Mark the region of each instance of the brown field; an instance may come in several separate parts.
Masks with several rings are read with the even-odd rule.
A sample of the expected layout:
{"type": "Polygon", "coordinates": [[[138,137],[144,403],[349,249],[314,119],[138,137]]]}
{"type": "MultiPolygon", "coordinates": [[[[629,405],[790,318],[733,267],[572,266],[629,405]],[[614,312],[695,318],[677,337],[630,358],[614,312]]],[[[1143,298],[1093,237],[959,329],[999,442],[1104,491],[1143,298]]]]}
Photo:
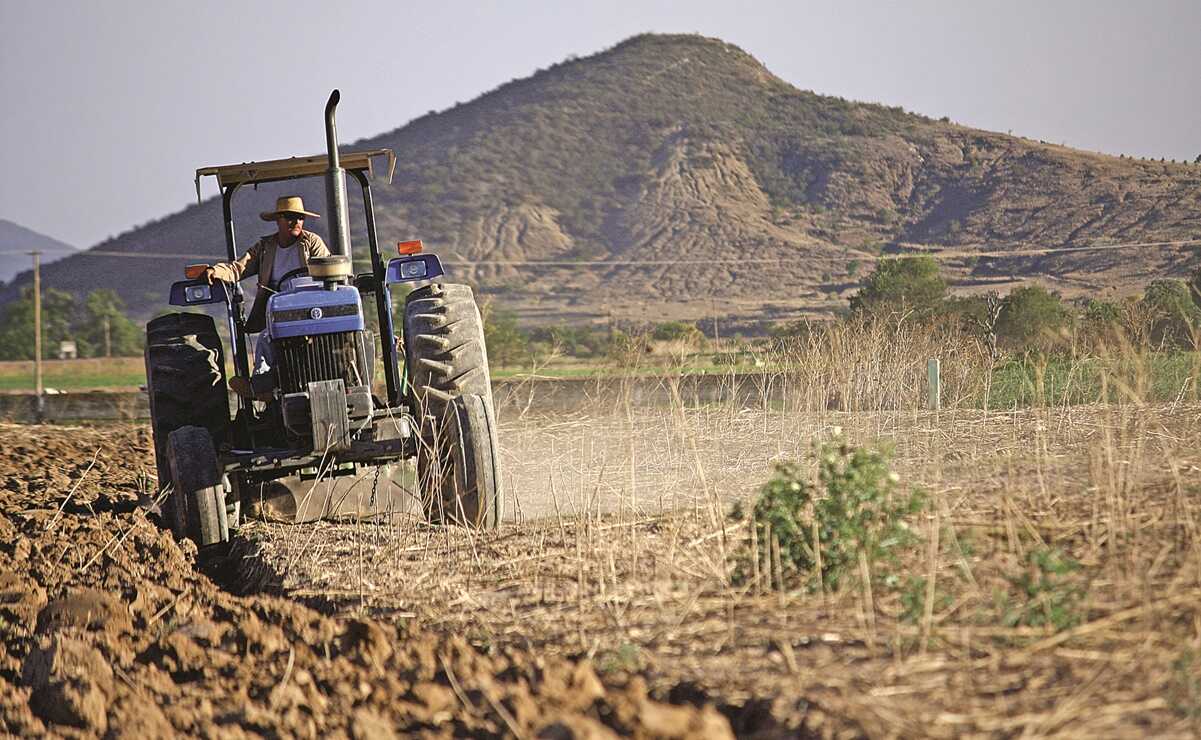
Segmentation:
{"type": "Polygon", "coordinates": [[[1058,385],[1039,372],[1032,407],[980,408],[999,375],[979,346],[954,333],[832,327],[793,350],[785,366],[704,396],[681,377],[664,377],[657,388],[619,382],[560,413],[537,412],[539,387],[516,387],[500,429],[507,517],[496,531],[473,532],[398,516],[300,526],[247,522],[229,548],[197,552],[158,528],[149,430],[136,424],[84,427],[0,425],[0,731],[18,735],[193,735],[610,737],[1191,736],[1201,729],[1201,409],[1188,356],[1183,380],[1155,390],[1156,355],[1131,351],[1114,358],[1066,358],[1058,385]],[[837,587],[803,587],[806,577],[731,511],[753,500],[780,462],[800,461],[799,475],[815,481],[819,445],[834,442],[852,448],[888,448],[900,488],[924,490],[928,506],[906,521],[917,542],[892,560],[861,557],[837,587]],[[923,411],[925,357],[944,359],[944,410],[923,411]]]}
{"type": "Polygon", "coordinates": [[[591,658],[613,681],[647,680],[654,692],[686,701],[691,692],[737,707],[760,706],[785,727],[835,728],[875,736],[1190,734],[1201,709],[1197,516],[1201,455],[1197,450],[1201,405],[1099,406],[1007,413],[974,412],[789,415],[742,410],[677,412],[602,419],[521,420],[505,427],[510,490],[526,519],[480,535],[393,523],[324,524],[307,529],[257,523],[243,532],[250,544],[238,568],[256,585],[333,610],[412,622],[492,649],[520,646],[544,654],[591,658]],[[731,555],[748,540],[746,526],[726,518],[730,498],[748,495],[769,474],[771,460],[804,457],[813,439],[829,438],[838,429],[851,442],[883,440],[895,446],[897,472],[932,495],[931,512],[916,525],[927,544],[893,569],[900,576],[922,575],[938,595],[929,612],[904,617],[906,590],[845,589],[837,593],[777,592],[732,580],[731,555]],[[1032,568],[1025,556],[1058,547],[1078,562],[1080,569],[1029,594],[1016,584],[1032,568]],[[1070,593],[1063,626],[1014,623],[1012,613],[1052,609],[1070,593]]]}
{"type": "Polygon", "coordinates": [[[134,628],[91,628],[95,648],[127,676],[95,685],[109,697],[106,725],[128,723],[129,692],[164,706],[163,721],[181,733],[278,728],[299,734],[353,731],[355,705],[405,733],[533,736],[560,720],[620,734],[664,736],[673,721],[705,736],[726,720],[738,735],[901,736],[1192,735],[1201,714],[1201,543],[1198,539],[1201,405],[1185,402],[1039,408],[1021,411],[790,411],[741,405],[641,409],[624,406],[571,415],[513,417],[502,426],[510,520],[496,532],[474,533],[398,519],[296,527],[253,522],[243,528],[231,554],[201,563],[227,593],[190,570],[191,551],[156,530],[135,502],[152,468],[146,428],[131,425],[90,429],[5,426],[5,522],[0,559],[14,602],[5,630],[3,725],[9,732],[63,731],[30,714],[35,702],[19,670],[50,646],[44,604],[86,585],[107,592],[134,628]],[[734,579],[734,559],[747,544],[747,526],[728,517],[731,501],[752,495],[778,460],[812,460],[812,444],[837,435],[854,444],[891,444],[901,482],[926,489],[933,505],[912,524],[924,543],[896,564],[877,564],[898,576],[895,587],[863,579],[827,594],[734,579]],[[410,678],[383,691],[360,662],[297,647],[313,638],[300,623],[345,636],[352,625],[371,624],[398,643],[382,664],[410,678]],[[539,665],[602,681],[593,699],[575,707],[537,679],[539,665]],[[1028,555],[1059,550],[1079,565],[1063,575],[1039,573],[1028,555]],[[408,652],[423,644],[451,662],[416,676],[408,652]],[[414,710],[429,684],[449,690],[444,715],[414,710]],[[338,698],[336,686],[361,670],[369,683],[365,699],[338,698]],[[290,664],[303,668],[305,700],[282,698],[290,664]],[[656,725],[656,714],[694,705],[711,708],[656,725]],[[197,625],[211,623],[246,647],[205,638],[197,625]],[[221,705],[248,692],[248,709],[222,714],[221,705]],[[284,635],[274,644],[259,632],[279,624],[284,635]]]}

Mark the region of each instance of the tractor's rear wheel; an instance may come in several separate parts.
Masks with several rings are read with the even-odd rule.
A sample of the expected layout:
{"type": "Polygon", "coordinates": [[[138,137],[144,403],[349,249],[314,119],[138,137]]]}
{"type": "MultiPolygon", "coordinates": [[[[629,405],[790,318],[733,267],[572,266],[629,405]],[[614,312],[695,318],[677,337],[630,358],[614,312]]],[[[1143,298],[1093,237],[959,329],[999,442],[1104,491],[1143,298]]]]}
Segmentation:
{"type": "Polygon", "coordinates": [[[498,526],[503,514],[503,501],[499,465],[499,448],[494,414],[490,400],[478,394],[467,394],[456,397],[447,403],[432,436],[421,443],[417,457],[418,477],[425,495],[424,505],[430,521],[452,523],[479,529],[491,529],[498,526]]]}
{"type": "MultiPolygon", "coordinates": [[[[166,446],[171,432],[184,426],[199,426],[207,430],[212,440],[218,445],[226,439],[229,425],[229,405],[225,382],[222,346],[212,318],[204,314],[176,313],[156,318],[147,324],[145,359],[149,404],[160,492],[173,480],[166,446]]],[[[162,504],[163,518],[168,523],[174,520],[173,498],[169,496],[162,504]]]]}
{"type": "Polygon", "coordinates": [[[168,435],[167,450],[173,485],[171,496],[170,521],[176,537],[192,539],[201,547],[229,541],[229,523],[222,475],[211,436],[205,428],[187,425],[173,431],[168,435]]]}

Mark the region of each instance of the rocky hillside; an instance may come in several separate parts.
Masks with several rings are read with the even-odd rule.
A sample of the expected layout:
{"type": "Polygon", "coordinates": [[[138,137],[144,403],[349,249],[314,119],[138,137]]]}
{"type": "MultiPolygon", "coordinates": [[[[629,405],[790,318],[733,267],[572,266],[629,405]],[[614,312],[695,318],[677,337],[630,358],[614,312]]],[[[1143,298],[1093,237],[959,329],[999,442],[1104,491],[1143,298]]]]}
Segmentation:
{"type": "MultiPolygon", "coordinates": [[[[915,244],[969,254],[946,263],[962,287],[1041,278],[1070,293],[1131,289],[1154,277],[1184,273],[1190,255],[1176,246],[1065,253],[1035,258],[976,258],[974,252],[1195,238],[1201,205],[1201,166],[1123,159],[955,125],[881,105],[857,103],[796,89],[737,47],[698,36],[643,35],[588,58],[573,59],[349,148],[392,147],[401,157],[394,182],[375,191],[382,239],[422,238],[452,264],[450,270],[529,322],[722,316],[776,318],[836,307],[876,256],[915,244]]],[[[186,259],[153,257],[124,259],[79,255],[47,269],[47,282],[80,291],[116,284],[137,311],[153,312],[186,259]]],[[[222,252],[219,205],[211,200],[96,246],[101,251],[208,255],[222,252]]],[[[243,193],[237,230],[243,242],[270,229],[253,217],[280,189],[243,193]]],[[[322,184],[316,181],[303,193],[321,204],[322,184]]],[[[320,121],[312,126],[315,151],[321,147],[320,121]]]]}

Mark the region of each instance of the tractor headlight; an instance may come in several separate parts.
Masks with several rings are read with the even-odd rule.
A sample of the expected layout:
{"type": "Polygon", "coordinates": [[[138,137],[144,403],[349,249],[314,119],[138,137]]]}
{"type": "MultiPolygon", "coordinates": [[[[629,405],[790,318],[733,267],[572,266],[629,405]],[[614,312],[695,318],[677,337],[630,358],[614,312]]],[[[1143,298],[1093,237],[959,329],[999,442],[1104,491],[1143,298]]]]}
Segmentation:
{"type": "Polygon", "coordinates": [[[206,302],[211,300],[211,285],[194,285],[188,286],[185,290],[185,299],[188,303],[199,302],[206,302]]]}
{"type": "Polygon", "coordinates": [[[403,262],[400,266],[400,272],[401,278],[405,280],[420,279],[425,277],[427,273],[427,266],[424,260],[417,260],[415,261],[403,262]]]}

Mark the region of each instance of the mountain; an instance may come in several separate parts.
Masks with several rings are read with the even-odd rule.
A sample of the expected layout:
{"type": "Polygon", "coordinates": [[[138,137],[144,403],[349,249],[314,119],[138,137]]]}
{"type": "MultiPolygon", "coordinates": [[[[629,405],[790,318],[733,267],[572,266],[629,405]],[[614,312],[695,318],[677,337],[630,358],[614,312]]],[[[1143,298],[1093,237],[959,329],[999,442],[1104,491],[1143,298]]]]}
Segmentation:
{"type": "MultiPolygon", "coordinates": [[[[878,255],[916,248],[947,252],[946,266],[958,286],[971,289],[1039,279],[1070,295],[1133,290],[1153,277],[1184,275],[1192,257],[1178,247],[1160,246],[1005,257],[997,252],[1184,240],[1195,236],[1201,205],[1201,166],[1131,160],[961,126],[882,105],[858,103],[796,89],[737,47],[701,36],[641,35],[592,56],[565,61],[464,103],[344,148],[391,147],[400,159],[393,183],[374,189],[381,241],[422,238],[449,263],[449,273],[476,285],[482,296],[530,323],[595,320],[610,316],[626,319],[703,318],[779,319],[839,307],[878,255]]],[[[162,307],[167,287],[188,260],[153,255],[222,253],[220,203],[212,199],[98,245],[95,250],[130,253],[126,259],[78,254],[47,269],[47,282],[79,291],[107,284],[118,288],[132,307],[147,314],[162,307]]],[[[241,193],[235,212],[241,247],[271,228],[253,215],[284,191],[300,192],[313,203],[323,204],[323,184],[318,181],[241,193]]],[[[351,209],[356,243],[362,246],[361,208],[351,209]]],[[[314,130],[314,150],[321,150],[321,123],[295,121],[314,130]]]]}
{"type": "Polygon", "coordinates": [[[32,251],[42,251],[40,261],[44,265],[66,257],[71,254],[77,252],[77,248],[4,219],[0,219],[0,284],[10,281],[22,272],[28,272],[27,279],[31,279],[32,271],[32,260],[26,253],[32,251]]]}

